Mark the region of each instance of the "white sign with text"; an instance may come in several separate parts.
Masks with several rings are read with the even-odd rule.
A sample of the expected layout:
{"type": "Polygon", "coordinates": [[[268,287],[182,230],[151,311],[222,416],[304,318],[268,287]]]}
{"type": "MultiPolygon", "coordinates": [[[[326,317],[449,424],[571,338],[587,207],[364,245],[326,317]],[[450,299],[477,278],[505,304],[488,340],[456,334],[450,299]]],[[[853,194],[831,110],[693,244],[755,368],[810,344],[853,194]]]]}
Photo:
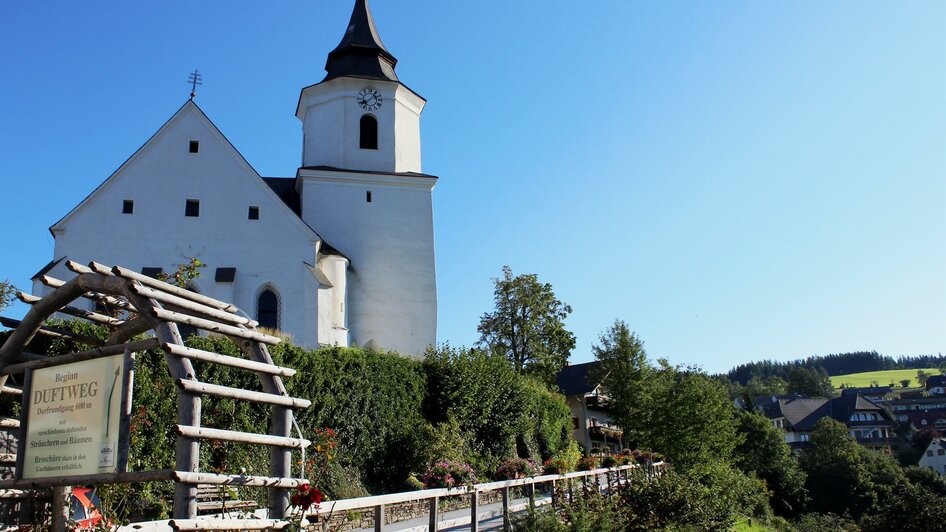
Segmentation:
{"type": "Polygon", "coordinates": [[[29,406],[22,477],[28,479],[109,473],[116,471],[121,415],[122,392],[125,375],[123,355],[108,357],[34,370],[29,393],[29,406]]]}

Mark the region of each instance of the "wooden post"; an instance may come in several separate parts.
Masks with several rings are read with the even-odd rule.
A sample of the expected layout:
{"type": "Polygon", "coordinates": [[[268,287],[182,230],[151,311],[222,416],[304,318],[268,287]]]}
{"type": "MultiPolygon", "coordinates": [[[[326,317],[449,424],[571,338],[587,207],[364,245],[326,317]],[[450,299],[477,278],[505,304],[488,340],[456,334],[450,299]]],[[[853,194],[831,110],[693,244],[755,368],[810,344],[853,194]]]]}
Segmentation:
{"type": "Polygon", "coordinates": [[[556,489],[556,481],[553,479],[551,482],[551,502],[553,509],[559,502],[558,497],[556,489]]]}
{"type": "Polygon", "coordinates": [[[429,511],[429,519],[428,532],[437,532],[439,528],[439,497],[434,497],[428,501],[430,506],[429,511]]]}
{"type": "Polygon", "coordinates": [[[471,494],[471,505],[470,509],[471,513],[471,517],[470,532],[478,532],[478,493],[475,488],[471,494]]]}
{"type": "Polygon", "coordinates": [[[527,487],[527,494],[528,496],[530,509],[534,508],[535,504],[535,483],[531,482],[527,487]]]}
{"type": "MultiPolygon", "coordinates": [[[[293,414],[291,409],[275,405],[272,409],[272,417],[270,427],[270,435],[281,437],[291,437],[292,419],[293,414]]],[[[271,476],[287,478],[291,477],[291,448],[273,447],[271,451],[271,465],[270,472],[271,476]]],[[[288,510],[290,499],[289,491],[284,489],[272,489],[270,493],[270,518],[284,518],[288,510]]],[[[241,346],[250,359],[260,363],[273,364],[272,358],[265,346],[252,342],[241,342],[241,346]]],[[[261,385],[264,391],[271,394],[287,395],[286,389],[281,379],[274,375],[259,375],[261,385]]]]}
{"type": "MultiPolygon", "coordinates": [[[[183,345],[183,340],[175,324],[164,322],[155,318],[150,310],[160,306],[155,300],[140,297],[130,289],[130,281],[121,280],[121,292],[148,321],[162,343],[169,343],[183,345]]],[[[197,515],[197,485],[176,482],[172,518],[177,519],[195,519],[197,515]]],[[[175,455],[175,470],[182,472],[197,472],[199,468],[199,440],[179,435],[176,440],[175,455]]],[[[199,427],[201,422],[201,399],[199,395],[180,390],[178,394],[178,424],[188,426],[199,427]]],[[[164,357],[173,379],[194,379],[196,374],[190,360],[165,353],[164,357]]]]}
{"type": "Polygon", "coordinates": [[[130,425],[132,409],[132,399],[134,378],[135,356],[130,347],[126,347],[124,355],[124,376],[122,390],[121,411],[118,448],[116,467],[117,472],[122,473],[127,471],[128,457],[130,442],[130,425]]]}
{"type": "Polygon", "coordinates": [[[385,518],[384,511],[386,506],[382,504],[375,506],[374,527],[375,532],[382,532],[384,524],[385,518]]]}
{"type": "Polygon", "coordinates": [[[510,490],[508,486],[502,488],[502,500],[503,522],[503,531],[508,532],[511,530],[511,523],[509,513],[509,500],[510,490]]]}
{"type": "Polygon", "coordinates": [[[68,521],[70,517],[71,497],[71,487],[67,486],[65,487],[57,487],[53,489],[52,504],[52,530],[55,532],[66,532],[68,521]]]}

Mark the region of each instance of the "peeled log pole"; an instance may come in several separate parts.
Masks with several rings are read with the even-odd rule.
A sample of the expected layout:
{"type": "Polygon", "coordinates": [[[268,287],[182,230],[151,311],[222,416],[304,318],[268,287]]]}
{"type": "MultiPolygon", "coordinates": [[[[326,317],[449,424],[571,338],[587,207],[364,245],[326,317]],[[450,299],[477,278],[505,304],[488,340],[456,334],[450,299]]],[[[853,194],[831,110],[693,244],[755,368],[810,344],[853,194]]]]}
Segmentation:
{"type": "Polygon", "coordinates": [[[207,473],[190,473],[177,471],[174,476],[179,482],[196,485],[197,484],[230,485],[253,487],[277,487],[281,488],[294,489],[308,482],[306,479],[268,477],[258,476],[230,475],[207,473]]]}
{"type": "Polygon", "coordinates": [[[194,317],[160,308],[155,308],[150,310],[160,320],[186,324],[205,330],[239,338],[246,339],[271,345],[275,345],[281,342],[281,338],[253,331],[219,323],[215,321],[194,317]]]}
{"type": "Polygon", "coordinates": [[[253,320],[209,306],[195,302],[152,288],[147,287],[140,284],[132,285],[132,290],[139,295],[153,299],[163,304],[171,305],[177,307],[186,311],[196,313],[208,318],[220,320],[229,323],[254,328],[259,324],[253,320]]]}
{"type": "MultiPolygon", "coordinates": [[[[103,303],[124,309],[134,313],[135,310],[129,303],[120,299],[96,292],[89,292],[82,295],[81,297],[94,301],[103,303]]],[[[47,275],[39,277],[40,282],[46,286],[53,288],[58,288],[66,282],[47,275]]]]}
{"type": "Polygon", "coordinates": [[[194,394],[201,394],[280,406],[291,408],[306,408],[311,405],[311,401],[304,399],[247,390],[211,384],[189,379],[176,379],[177,385],[187,392],[194,394]]]}
{"type": "Polygon", "coordinates": [[[312,443],[306,439],[291,438],[260,434],[225,430],[202,427],[193,427],[178,425],[176,427],[177,433],[191,438],[247,443],[280,447],[293,448],[306,448],[312,443]]]}
{"type": "MultiPolygon", "coordinates": [[[[141,297],[130,289],[131,282],[125,280],[122,289],[122,294],[138,309],[140,314],[150,323],[161,343],[184,344],[176,326],[172,323],[162,322],[146,311],[160,306],[155,300],[141,297]]],[[[172,516],[177,519],[192,519],[197,517],[197,486],[176,483],[172,516]]],[[[177,471],[196,472],[199,467],[199,440],[178,436],[175,449],[175,467],[177,471]]],[[[199,395],[183,392],[178,395],[178,424],[190,426],[201,426],[201,399],[199,395]]],[[[188,379],[194,378],[195,372],[190,360],[173,356],[166,353],[164,357],[173,378],[188,379]]]]}
{"type": "MultiPolygon", "coordinates": [[[[287,408],[273,406],[270,427],[270,434],[275,436],[290,437],[292,428],[293,412],[287,408]]],[[[292,459],[290,449],[274,447],[271,451],[271,461],[270,474],[275,477],[291,477],[292,459]]],[[[284,518],[287,514],[290,501],[290,493],[284,489],[270,490],[270,516],[276,518],[284,518]]],[[[241,349],[254,361],[265,364],[274,364],[266,346],[260,343],[242,342],[241,349]]],[[[268,393],[286,395],[287,391],[281,378],[275,375],[260,375],[261,386],[268,393]]]]}
{"type": "MultiPolygon", "coordinates": [[[[96,338],[71,332],[66,329],[45,325],[37,329],[35,334],[56,338],[65,339],[92,346],[99,346],[104,345],[104,342],[96,338]]],[[[0,317],[0,325],[13,329],[19,328],[22,321],[4,317],[0,317]]]]}
{"type": "Polygon", "coordinates": [[[0,480],[0,489],[30,489],[70,485],[107,484],[176,480],[176,473],[172,470],[155,470],[153,471],[142,471],[119,473],[109,473],[74,476],[66,478],[57,477],[34,479],[10,479],[0,480]]]}
{"type": "Polygon", "coordinates": [[[156,348],[161,344],[158,339],[152,338],[146,340],[113,346],[104,347],[88,351],[46,358],[42,360],[33,361],[10,365],[2,369],[1,373],[9,375],[21,372],[27,369],[37,369],[70,363],[123,354],[126,349],[135,352],[156,348]]]}
{"type": "Polygon", "coordinates": [[[232,305],[164,282],[127,269],[116,265],[112,270],[115,275],[136,281],[143,285],[163,291],[188,300],[232,313],[236,313],[239,309],[232,305]]]}
{"type": "Polygon", "coordinates": [[[291,368],[287,368],[250,360],[220,354],[173,344],[163,344],[161,347],[167,352],[176,356],[209,362],[231,367],[239,368],[269,375],[277,375],[286,377],[290,377],[296,374],[296,370],[291,368]]]}

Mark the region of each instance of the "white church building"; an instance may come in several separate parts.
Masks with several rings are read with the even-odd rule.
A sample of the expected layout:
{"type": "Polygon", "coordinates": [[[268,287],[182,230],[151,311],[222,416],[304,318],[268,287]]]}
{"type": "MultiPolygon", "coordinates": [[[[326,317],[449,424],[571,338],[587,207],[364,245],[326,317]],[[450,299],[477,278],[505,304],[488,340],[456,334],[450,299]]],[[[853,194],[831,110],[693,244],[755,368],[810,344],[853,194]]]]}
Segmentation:
{"type": "Polygon", "coordinates": [[[188,288],[235,304],[264,326],[290,333],[296,343],[307,346],[363,346],[417,356],[436,341],[437,300],[431,194],[438,179],[421,171],[420,117],[426,100],[398,81],[395,58],[380,40],[366,0],[358,0],[341,43],[328,55],[325,79],[301,90],[296,115],[303,127],[302,165],[293,177],[261,177],[192,100],[186,102],[152,137],[93,192],[49,229],[56,240],[53,261],[34,277],[34,294],[49,290],[38,280],[45,273],[64,280],[70,277],[64,261],[115,263],[151,275],[171,271],[195,257],[207,266],[188,288]]]}

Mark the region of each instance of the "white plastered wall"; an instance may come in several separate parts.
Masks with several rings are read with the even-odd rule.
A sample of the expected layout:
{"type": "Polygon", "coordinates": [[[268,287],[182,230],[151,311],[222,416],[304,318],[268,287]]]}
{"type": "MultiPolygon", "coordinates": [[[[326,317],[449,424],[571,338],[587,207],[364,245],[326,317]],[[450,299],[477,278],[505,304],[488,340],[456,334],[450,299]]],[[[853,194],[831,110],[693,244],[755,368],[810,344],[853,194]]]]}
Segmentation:
{"type": "MultiPolygon", "coordinates": [[[[317,346],[318,284],[304,263],[314,263],[318,236],[287,208],[194,105],[189,102],[140,150],[83,203],[52,228],[56,238],[55,258],[66,256],[82,264],[93,260],[107,264],[119,264],[139,272],[143,267],[161,267],[167,272],[194,256],[207,265],[196,282],[201,293],[234,303],[255,319],[255,297],[262,285],[270,284],[279,290],[281,328],[305,346],[317,346]],[[217,267],[237,267],[235,283],[215,283],[214,276],[217,267]],[[185,217],[186,199],[200,199],[200,217],[185,217]],[[134,201],[134,214],[122,214],[122,206],[125,199],[134,201]],[[258,222],[247,218],[250,205],[261,208],[258,222]],[[189,141],[199,140],[199,153],[189,153],[189,141]]],[[[64,280],[73,276],[61,263],[49,274],[64,280]]]]}

